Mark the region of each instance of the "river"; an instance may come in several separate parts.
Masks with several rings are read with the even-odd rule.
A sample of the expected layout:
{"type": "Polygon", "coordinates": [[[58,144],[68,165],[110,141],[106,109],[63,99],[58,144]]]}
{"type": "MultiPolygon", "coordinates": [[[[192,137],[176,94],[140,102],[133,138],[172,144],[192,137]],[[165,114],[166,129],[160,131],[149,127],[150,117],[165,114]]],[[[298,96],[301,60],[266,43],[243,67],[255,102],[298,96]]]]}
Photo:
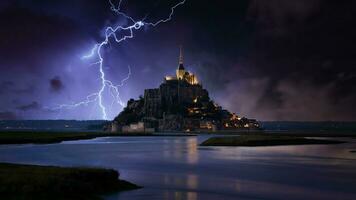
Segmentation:
{"type": "Polygon", "coordinates": [[[142,189],[112,194],[103,198],[110,200],[119,200],[123,199],[138,200],[144,199],[157,200],[215,200],[256,199],[356,199],[356,153],[349,152],[356,149],[356,140],[346,138],[350,143],[331,145],[308,145],[264,147],[200,147],[199,143],[211,136],[205,135],[194,137],[118,137],[97,138],[90,140],[68,141],[57,144],[37,145],[0,145],[0,162],[5,162],[62,166],[87,166],[113,168],[120,172],[121,178],[142,186],[142,189]]]}

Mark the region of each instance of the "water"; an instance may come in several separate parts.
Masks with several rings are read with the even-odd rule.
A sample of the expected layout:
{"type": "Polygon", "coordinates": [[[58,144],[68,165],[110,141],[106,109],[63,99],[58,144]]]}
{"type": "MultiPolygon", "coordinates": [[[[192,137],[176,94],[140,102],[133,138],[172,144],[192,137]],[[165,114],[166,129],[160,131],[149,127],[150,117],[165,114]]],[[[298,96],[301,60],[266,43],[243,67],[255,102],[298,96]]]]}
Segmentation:
{"type": "MultiPolygon", "coordinates": [[[[86,131],[91,130],[98,131],[102,130],[104,125],[108,121],[100,120],[84,120],[80,121],[74,120],[0,120],[0,131],[7,131],[11,130],[15,131],[22,130],[34,131],[32,130],[41,131],[86,131]]],[[[318,132],[322,131],[345,132],[356,132],[356,122],[333,122],[329,121],[315,122],[291,121],[259,121],[262,128],[268,131],[309,131],[318,132]]]]}
{"type": "Polygon", "coordinates": [[[90,130],[94,131],[98,131],[102,130],[104,125],[108,121],[100,120],[80,120],[82,121],[74,120],[0,120],[0,131],[47,131],[45,132],[52,131],[62,131],[60,132],[67,131],[86,131],[90,130]]]}
{"type": "Polygon", "coordinates": [[[147,199],[158,200],[163,199],[190,200],[275,199],[356,199],[356,154],[349,151],[356,148],[356,140],[346,138],[351,143],[332,145],[314,145],[263,147],[199,147],[198,144],[210,136],[202,135],[197,137],[130,137],[100,138],[89,140],[64,142],[59,144],[41,145],[6,145],[0,146],[0,162],[8,162],[34,164],[69,166],[92,166],[119,169],[122,178],[145,187],[142,189],[123,192],[105,196],[105,199],[113,200],[130,199],[147,199]]]}

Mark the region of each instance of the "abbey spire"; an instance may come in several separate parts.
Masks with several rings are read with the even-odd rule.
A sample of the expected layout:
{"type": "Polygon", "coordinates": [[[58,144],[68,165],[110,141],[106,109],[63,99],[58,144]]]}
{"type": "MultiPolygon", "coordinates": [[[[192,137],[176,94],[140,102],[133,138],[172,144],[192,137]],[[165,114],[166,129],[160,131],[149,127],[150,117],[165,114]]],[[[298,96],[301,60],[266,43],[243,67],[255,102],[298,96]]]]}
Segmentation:
{"type": "Polygon", "coordinates": [[[192,85],[198,85],[199,83],[199,82],[196,76],[192,73],[188,71],[186,71],[183,65],[183,49],[181,45],[180,47],[179,60],[179,64],[177,69],[176,70],[176,76],[165,76],[165,78],[164,80],[169,82],[172,81],[182,81],[188,83],[192,85]]]}
{"type": "Polygon", "coordinates": [[[179,60],[179,64],[183,64],[183,53],[182,44],[180,47],[180,53],[179,60]]]}
{"type": "Polygon", "coordinates": [[[176,75],[178,80],[183,80],[184,78],[184,76],[186,72],[183,65],[183,53],[182,46],[180,46],[180,50],[179,61],[178,69],[176,71],[176,75]]]}
{"type": "Polygon", "coordinates": [[[183,64],[183,60],[184,62],[183,57],[183,48],[181,44],[180,49],[179,61],[178,70],[185,70],[183,64]]]}

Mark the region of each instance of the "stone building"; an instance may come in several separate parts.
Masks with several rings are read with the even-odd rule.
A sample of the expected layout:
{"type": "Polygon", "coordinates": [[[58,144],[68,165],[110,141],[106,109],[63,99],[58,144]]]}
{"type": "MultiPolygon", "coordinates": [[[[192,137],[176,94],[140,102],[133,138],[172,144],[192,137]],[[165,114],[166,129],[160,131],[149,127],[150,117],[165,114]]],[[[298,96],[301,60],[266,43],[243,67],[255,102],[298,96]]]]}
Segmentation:
{"type": "Polygon", "coordinates": [[[161,84],[158,88],[148,89],[144,90],[144,96],[137,100],[131,99],[128,103],[126,108],[115,118],[112,130],[118,130],[120,129],[124,132],[141,132],[145,130],[168,131],[213,131],[225,129],[230,130],[236,128],[254,128],[257,123],[249,121],[242,121],[236,115],[224,110],[210,99],[208,91],[199,82],[196,75],[186,70],[184,66],[183,59],[182,49],[180,49],[179,63],[176,72],[176,76],[166,76],[161,84]]]}
{"type": "Polygon", "coordinates": [[[162,116],[162,112],[161,105],[162,107],[161,100],[162,98],[161,93],[159,88],[155,88],[157,89],[146,89],[144,92],[144,109],[145,117],[150,117],[161,118],[162,116]]]}

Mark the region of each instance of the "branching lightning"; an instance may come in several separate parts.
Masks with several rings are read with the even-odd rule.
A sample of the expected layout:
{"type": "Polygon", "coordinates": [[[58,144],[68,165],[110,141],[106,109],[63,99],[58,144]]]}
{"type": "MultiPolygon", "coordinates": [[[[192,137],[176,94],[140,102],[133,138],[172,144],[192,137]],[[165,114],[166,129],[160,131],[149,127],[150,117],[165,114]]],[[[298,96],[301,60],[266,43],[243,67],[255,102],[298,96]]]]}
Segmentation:
{"type": "Polygon", "coordinates": [[[110,26],[105,28],[105,38],[100,42],[94,45],[89,54],[82,57],[82,59],[97,58],[98,60],[91,65],[98,65],[101,85],[98,91],[88,95],[83,101],[76,103],[59,105],[56,109],[72,109],[83,105],[87,105],[96,101],[101,110],[102,115],[102,119],[108,120],[107,109],[103,102],[103,94],[105,91],[109,91],[114,100],[112,104],[117,103],[122,106],[126,106],[123,102],[120,97],[119,88],[124,86],[126,81],[130,79],[131,73],[131,69],[128,65],[128,74],[125,78],[120,81],[120,84],[116,85],[111,81],[107,79],[104,69],[104,59],[102,53],[102,48],[109,44],[110,38],[113,38],[116,43],[120,43],[128,39],[132,39],[134,36],[134,31],[140,29],[145,26],[150,26],[154,27],[162,23],[165,23],[171,20],[175,10],[178,6],[182,5],[187,1],[185,0],[181,1],[172,7],[171,6],[171,11],[168,17],[164,19],[161,19],[155,22],[146,22],[145,18],[137,21],[125,13],[121,11],[122,0],[120,0],[117,6],[110,0],[109,1],[112,11],[128,20],[131,25],[125,26],[118,25],[114,27],[110,26]],[[119,38],[116,34],[122,31],[127,31],[130,33],[119,38]]]}

